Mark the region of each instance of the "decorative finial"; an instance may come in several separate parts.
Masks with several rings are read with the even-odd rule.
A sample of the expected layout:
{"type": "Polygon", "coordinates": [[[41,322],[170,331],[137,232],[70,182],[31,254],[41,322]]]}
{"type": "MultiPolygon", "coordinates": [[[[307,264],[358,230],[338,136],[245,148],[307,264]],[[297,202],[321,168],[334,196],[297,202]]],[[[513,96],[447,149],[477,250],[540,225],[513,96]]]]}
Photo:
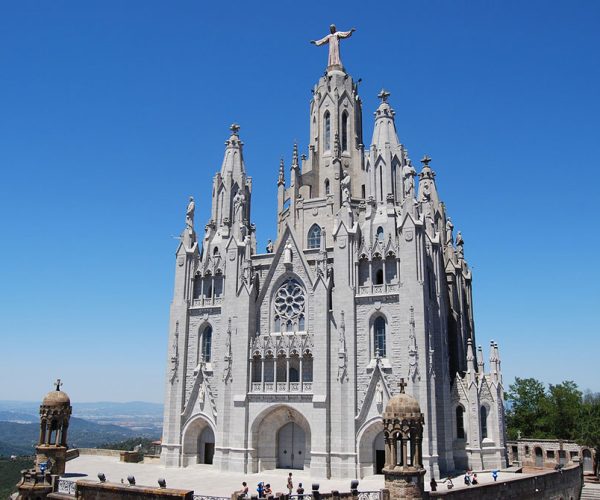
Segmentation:
{"type": "Polygon", "coordinates": [[[430,162],[431,162],[431,158],[426,154],[420,161],[422,164],[423,162],[424,167],[428,167],[430,162]]]}
{"type": "Polygon", "coordinates": [[[233,123],[230,127],[231,132],[232,130],[233,135],[238,135],[240,128],[240,127],[237,123],[233,123]]]}
{"type": "Polygon", "coordinates": [[[56,391],[60,391],[60,387],[63,385],[61,381],[61,379],[57,379],[55,383],[56,387],[56,391]]]}
{"type": "Polygon", "coordinates": [[[405,393],[405,388],[408,384],[406,383],[404,378],[401,378],[399,383],[398,384],[398,385],[400,389],[400,393],[403,394],[405,393]]]}
{"type": "Polygon", "coordinates": [[[381,99],[382,103],[388,102],[387,101],[388,97],[391,95],[390,92],[389,92],[384,89],[382,89],[379,93],[377,97],[380,99],[381,99]]]}
{"type": "Polygon", "coordinates": [[[293,154],[292,165],[294,166],[298,166],[298,147],[296,142],[295,141],[293,148],[293,154]]]}

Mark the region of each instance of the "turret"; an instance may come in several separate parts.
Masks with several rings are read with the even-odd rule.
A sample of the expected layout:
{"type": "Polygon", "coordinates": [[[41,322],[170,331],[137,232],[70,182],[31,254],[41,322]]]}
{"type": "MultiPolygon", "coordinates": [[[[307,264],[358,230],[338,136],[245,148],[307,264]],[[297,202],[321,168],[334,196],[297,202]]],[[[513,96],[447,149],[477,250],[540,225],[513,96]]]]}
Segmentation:
{"type": "MultiPolygon", "coordinates": [[[[395,125],[395,113],[388,102],[390,93],[382,89],[378,96],[381,102],[375,113],[375,125],[367,162],[367,196],[372,196],[376,202],[382,204],[388,202],[395,203],[400,202],[404,199],[403,190],[403,165],[409,163],[405,161],[406,153],[398,138],[395,125]]],[[[414,180],[412,186],[414,187],[414,180]]]]}

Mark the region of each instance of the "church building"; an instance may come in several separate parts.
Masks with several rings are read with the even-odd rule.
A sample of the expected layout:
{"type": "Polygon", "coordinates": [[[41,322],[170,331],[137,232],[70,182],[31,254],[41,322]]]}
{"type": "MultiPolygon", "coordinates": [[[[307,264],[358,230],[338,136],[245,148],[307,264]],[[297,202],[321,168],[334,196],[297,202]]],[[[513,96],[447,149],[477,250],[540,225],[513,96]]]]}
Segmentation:
{"type": "Polygon", "coordinates": [[[211,464],[216,470],[252,473],[275,468],[309,470],[313,477],[357,478],[380,473],[385,463],[382,415],[389,399],[402,390],[417,400],[424,417],[421,461],[430,479],[454,470],[502,468],[506,464],[502,377],[497,343],[489,343],[489,371],[485,371],[482,347],[476,347],[472,295],[472,273],[465,260],[463,235],[456,233],[438,192],[431,159],[425,155],[416,166],[398,137],[389,93],[381,90],[371,138],[363,138],[362,104],[357,84],[341,64],[339,43],[354,31],[340,32],[332,25],[330,34],[313,44],[329,46],[327,71],[316,82],[309,105],[309,146],[303,153],[294,145],[291,165],[275,167],[273,181],[277,183],[277,238],[259,253],[251,217],[252,181],[244,161],[240,127],[232,124],[221,169],[213,178],[211,214],[202,233],[194,223],[195,202],[191,198],[176,254],[174,291],[170,312],[165,409],[161,459],[166,466],[183,467],[198,463],[211,464]]]}

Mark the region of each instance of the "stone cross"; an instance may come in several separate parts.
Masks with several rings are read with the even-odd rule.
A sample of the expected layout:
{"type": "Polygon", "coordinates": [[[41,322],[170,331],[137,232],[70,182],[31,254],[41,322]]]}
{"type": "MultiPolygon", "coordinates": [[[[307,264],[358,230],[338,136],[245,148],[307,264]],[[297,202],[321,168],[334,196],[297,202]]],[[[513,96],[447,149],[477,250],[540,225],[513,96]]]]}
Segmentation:
{"type": "Polygon", "coordinates": [[[424,164],[423,165],[427,167],[431,161],[431,158],[427,155],[426,155],[419,161],[424,164]]]}
{"type": "Polygon", "coordinates": [[[384,89],[382,89],[379,93],[377,97],[383,102],[387,102],[388,97],[390,96],[390,92],[389,92],[384,89]]]}
{"type": "Polygon", "coordinates": [[[401,378],[399,383],[398,384],[398,385],[400,389],[400,393],[404,394],[405,392],[405,388],[408,384],[406,383],[404,378],[401,378]]]}
{"type": "Polygon", "coordinates": [[[55,383],[56,387],[56,391],[60,391],[60,387],[63,385],[61,381],[61,379],[57,379],[55,383]]]}
{"type": "Polygon", "coordinates": [[[230,126],[230,129],[234,135],[238,135],[240,128],[240,127],[238,124],[234,123],[230,126]]]}

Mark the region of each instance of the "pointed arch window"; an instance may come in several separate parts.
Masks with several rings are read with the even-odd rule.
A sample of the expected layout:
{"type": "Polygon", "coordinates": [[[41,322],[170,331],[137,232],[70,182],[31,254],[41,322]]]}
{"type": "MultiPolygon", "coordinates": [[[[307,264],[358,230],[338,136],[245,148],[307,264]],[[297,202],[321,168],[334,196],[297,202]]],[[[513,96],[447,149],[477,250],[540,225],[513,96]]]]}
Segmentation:
{"type": "Polygon", "coordinates": [[[465,439],[464,418],[464,409],[463,407],[459,405],[456,409],[456,428],[457,438],[460,439],[465,439]]]}
{"type": "Polygon", "coordinates": [[[325,196],[330,194],[330,182],[327,178],[324,183],[325,196]]]}
{"type": "Polygon", "coordinates": [[[375,356],[379,355],[379,357],[386,358],[386,323],[383,317],[380,316],[375,319],[374,324],[374,352],[375,356]]]}
{"type": "Polygon", "coordinates": [[[348,149],[348,114],[345,110],[342,115],[341,136],[341,141],[342,151],[347,151],[348,149]]]}
{"type": "Polygon", "coordinates": [[[201,341],[201,346],[202,360],[207,363],[211,361],[212,337],[212,326],[207,326],[204,330],[202,334],[201,341]]]}
{"type": "Polygon", "coordinates": [[[315,224],[309,229],[308,236],[308,249],[316,249],[320,248],[321,238],[321,229],[319,225],[315,224]]]}
{"type": "Polygon", "coordinates": [[[324,147],[325,151],[327,151],[331,149],[331,119],[329,111],[326,111],[324,115],[324,147]]]}
{"type": "Polygon", "coordinates": [[[485,440],[488,436],[487,420],[488,414],[487,408],[485,406],[481,406],[480,409],[480,416],[481,434],[481,438],[485,440]]]}

